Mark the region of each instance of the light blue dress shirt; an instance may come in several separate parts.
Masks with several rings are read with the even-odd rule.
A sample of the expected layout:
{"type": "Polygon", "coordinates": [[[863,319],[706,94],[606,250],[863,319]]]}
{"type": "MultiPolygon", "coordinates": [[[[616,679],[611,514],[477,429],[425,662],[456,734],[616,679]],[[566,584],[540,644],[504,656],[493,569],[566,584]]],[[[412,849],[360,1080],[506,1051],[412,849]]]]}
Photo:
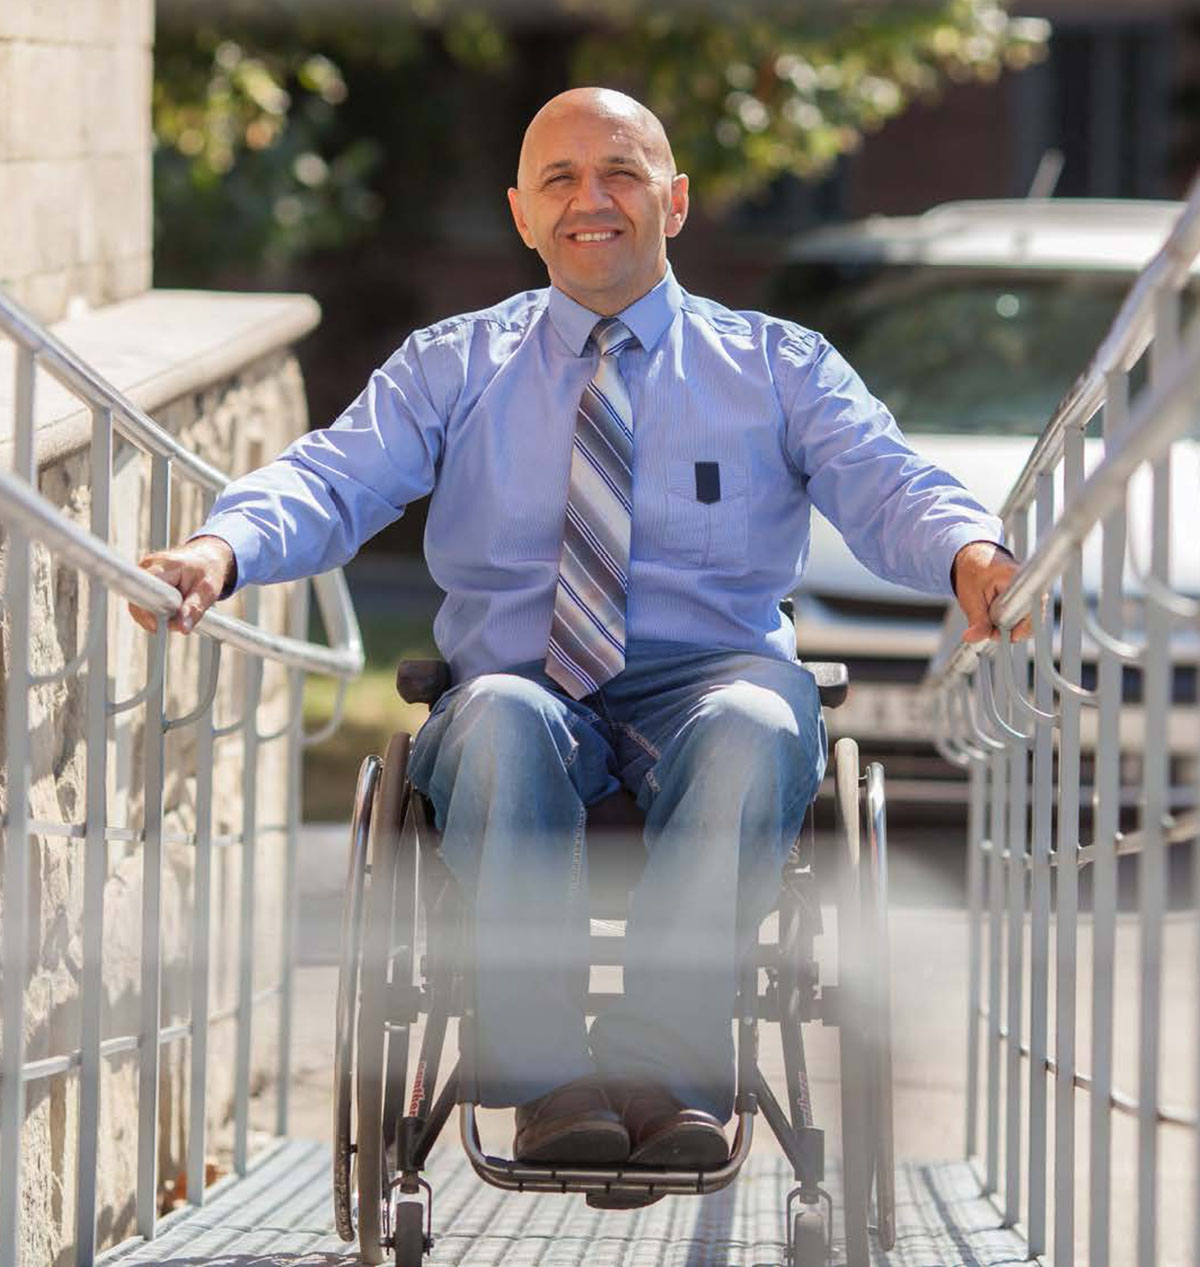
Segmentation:
{"type": "MultiPolygon", "coordinates": [[[[1001,525],[950,476],[909,449],[888,411],[821,334],[756,312],[736,312],[682,291],[669,268],[661,283],[618,315],[639,340],[622,354],[620,368],[631,401],[635,436],[632,534],[627,626],[629,640],[686,641],[795,659],[794,634],[777,603],[800,585],[809,549],[810,506],[824,512],[865,565],[883,577],[930,593],[950,595],[950,563],[962,545],[981,538],[1001,542],[1001,525]]],[[[561,544],[577,403],[599,356],[588,340],[598,316],[553,287],[519,294],[483,311],[454,317],[412,333],[337,420],[292,442],[275,461],[228,484],[201,530],[226,539],[237,558],[237,586],[298,578],[341,566],[413,501],[432,492],[425,537],[426,564],[446,596],[434,624],[434,637],[457,681],[545,656],[561,544]]]]}

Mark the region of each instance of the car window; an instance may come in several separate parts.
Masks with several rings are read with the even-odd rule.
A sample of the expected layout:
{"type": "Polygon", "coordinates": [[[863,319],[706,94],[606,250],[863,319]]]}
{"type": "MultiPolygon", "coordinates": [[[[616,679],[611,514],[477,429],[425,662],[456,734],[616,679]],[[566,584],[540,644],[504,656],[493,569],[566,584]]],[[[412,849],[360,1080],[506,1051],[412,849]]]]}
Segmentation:
{"type": "Polygon", "coordinates": [[[888,405],[906,432],[1038,435],[1078,374],[1084,370],[1108,330],[1132,279],[1121,274],[950,269],[937,267],[802,265],[791,266],[783,275],[770,310],[823,333],[846,356],[874,394],[888,405]]]}

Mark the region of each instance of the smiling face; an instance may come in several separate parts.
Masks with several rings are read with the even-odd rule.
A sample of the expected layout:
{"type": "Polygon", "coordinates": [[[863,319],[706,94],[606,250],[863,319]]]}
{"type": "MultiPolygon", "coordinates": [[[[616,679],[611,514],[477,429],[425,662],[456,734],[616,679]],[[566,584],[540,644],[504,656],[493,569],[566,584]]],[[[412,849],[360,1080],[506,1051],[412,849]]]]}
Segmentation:
{"type": "Polygon", "coordinates": [[[522,147],[517,186],[507,192],[520,237],[541,255],[555,286],[599,315],[614,315],[651,289],[665,275],[666,239],[679,233],[688,212],[687,177],[675,173],[669,144],[660,123],[649,111],[628,96],[602,89],[575,89],[551,100],[531,121],[522,147]]]}

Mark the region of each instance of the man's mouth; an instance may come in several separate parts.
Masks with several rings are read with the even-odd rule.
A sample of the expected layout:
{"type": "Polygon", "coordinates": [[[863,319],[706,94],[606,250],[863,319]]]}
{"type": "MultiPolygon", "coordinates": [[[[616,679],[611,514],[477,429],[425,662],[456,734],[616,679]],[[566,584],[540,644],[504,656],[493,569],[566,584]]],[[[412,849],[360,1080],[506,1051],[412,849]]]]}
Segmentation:
{"type": "Polygon", "coordinates": [[[567,234],[571,240],[581,243],[595,243],[609,241],[619,236],[619,230],[608,229],[606,230],[580,231],[567,234]]]}

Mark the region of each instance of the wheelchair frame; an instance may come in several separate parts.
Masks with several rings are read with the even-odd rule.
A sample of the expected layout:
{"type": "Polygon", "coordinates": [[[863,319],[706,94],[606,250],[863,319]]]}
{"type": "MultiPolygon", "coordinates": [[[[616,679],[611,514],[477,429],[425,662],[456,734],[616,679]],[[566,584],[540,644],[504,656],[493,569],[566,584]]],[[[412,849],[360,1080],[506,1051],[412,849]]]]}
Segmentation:
{"type": "MultiPolygon", "coordinates": [[[[886,810],[882,767],[874,762],[860,778],[857,745],[844,737],[834,752],[838,855],[838,982],[822,983],[814,943],[822,928],[815,873],[812,811],[783,868],[776,942],[754,940],[737,973],[735,1135],[728,1162],[711,1170],[533,1164],[485,1155],[476,1120],[470,932],[456,883],[440,856],[431,805],[406,780],[410,736],[397,731],[383,759],[368,755],[360,768],[352,825],[336,1016],[333,1158],[335,1219],[342,1239],[359,1241],[363,1261],[377,1265],[391,1249],[396,1267],[419,1267],[432,1242],[433,1189],[420,1174],[456,1103],[460,1106],[460,1141],[475,1172],[490,1185],[516,1191],[619,1195],[706,1194],[731,1184],[751,1151],[755,1117],[760,1109],[788,1159],[796,1182],[785,1205],[785,1250],[788,1267],[824,1267],[832,1251],[832,1200],[824,1188],[824,1132],[814,1124],[802,1033],[805,1022],[838,1025],[847,1267],[869,1267],[869,1213],[874,1189],[875,1229],[883,1250],[895,1240],[887,922],[886,810]],[[758,1021],[779,1022],[789,1116],[757,1063],[758,1021]],[[449,1017],[458,1016],[459,1059],[435,1097],[449,1017]],[[412,1027],[424,1012],[427,1019],[411,1084],[408,1075],[412,1027]],[[422,914],[427,952],[417,959],[422,914]]],[[[447,667],[439,661],[401,664],[397,684],[406,701],[433,704],[449,684],[447,667]]],[[[849,688],[845,665],[810,663],[825,708],[838,707],[849,688]]],[[[621,939],[591,935],[588,968],[621,963],[611,952],[621,939]]],[[[613,996],[588,984],[587,1013],[613,996]]],[[[589,831],[599,831],[603,812],[589,806],[589,831]]]]}

